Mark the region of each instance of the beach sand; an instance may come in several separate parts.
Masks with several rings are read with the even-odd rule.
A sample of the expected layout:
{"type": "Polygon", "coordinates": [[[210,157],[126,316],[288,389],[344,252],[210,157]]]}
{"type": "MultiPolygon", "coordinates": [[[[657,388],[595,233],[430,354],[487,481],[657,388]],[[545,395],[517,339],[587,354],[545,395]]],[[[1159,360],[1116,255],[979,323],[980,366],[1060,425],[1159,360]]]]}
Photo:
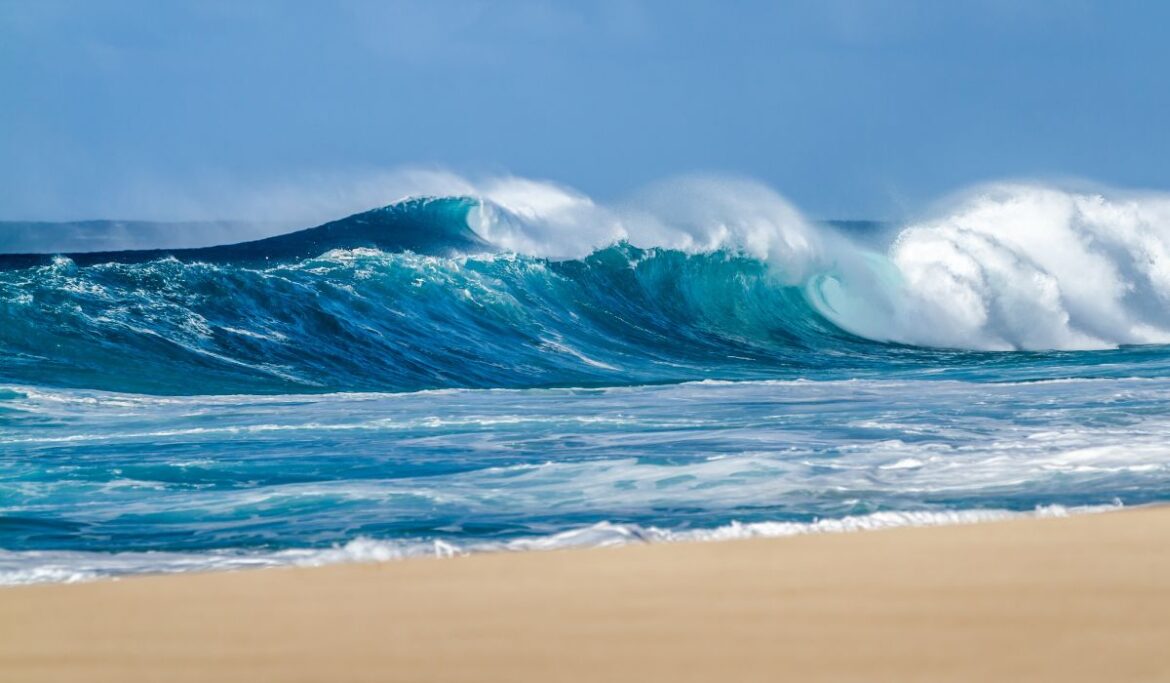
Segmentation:
{"type": "Polygon", "coordinates": [[[272,569],[0,589],[0,680],[8,681],[665,681],[1170,681],[1170,508],[1146,508],[1075,517],[769,539],[506,554],[297,569],[272,569]]]}

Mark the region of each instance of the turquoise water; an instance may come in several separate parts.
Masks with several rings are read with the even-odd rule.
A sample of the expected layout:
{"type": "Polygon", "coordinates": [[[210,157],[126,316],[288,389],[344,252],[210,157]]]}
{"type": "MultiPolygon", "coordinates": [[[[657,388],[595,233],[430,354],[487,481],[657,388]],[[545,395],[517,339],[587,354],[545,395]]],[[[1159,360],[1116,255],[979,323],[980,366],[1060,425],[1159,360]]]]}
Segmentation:
{"type": "MultiPolygon", "coordinates": [[[[1014,514],[1145,503],[1170,498],[1170,348],[1127,341],[1160,325],[1162,312],[1125,294],[1129,327],[1068,295],[1059,339],[1046,321],[1043,295],[990,298],[968,347],[918,341],[968,323],[914,294],[922,279],[903,257],[907,233],[884,255],[879,224],[826,225],[821,255],[801,265],[730,242],[713,248],[634,245],[635,235],[571,258],[516,250],[475,220],[483,204],[456,198],[404,203],[273,240],[201,250],[0,257],[0,581],[12,583],[131,573],[687,538],[713,538],[959,521],[1014,514]],[[844,243],[852,252],[825,259],[822,252],[844,243]]],[[[1016,286],[984,259],[985,290],[1016,286]]]]}

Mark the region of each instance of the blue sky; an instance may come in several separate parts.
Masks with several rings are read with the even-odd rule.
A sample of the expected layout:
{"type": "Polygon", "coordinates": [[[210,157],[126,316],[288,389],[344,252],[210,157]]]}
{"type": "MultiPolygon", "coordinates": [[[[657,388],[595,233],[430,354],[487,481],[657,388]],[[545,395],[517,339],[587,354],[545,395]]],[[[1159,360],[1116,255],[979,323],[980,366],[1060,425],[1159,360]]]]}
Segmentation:
{"type": "Polygon", "coordinates": [[[1123,187],[1170,188],[1169,2],[636,2],[202,2],[0,0],[0,218],[196,218],[169,197],[192,193],[230,214],[235,194],[284,181],[422,165],[475,174],[509,173],[564,182],[598,198],[618,197],[654,180],[695,171],[746,175],[766,182],[814,217],[896,217],[971,183],[1002,178],[1082,178],[1123,187]]]}

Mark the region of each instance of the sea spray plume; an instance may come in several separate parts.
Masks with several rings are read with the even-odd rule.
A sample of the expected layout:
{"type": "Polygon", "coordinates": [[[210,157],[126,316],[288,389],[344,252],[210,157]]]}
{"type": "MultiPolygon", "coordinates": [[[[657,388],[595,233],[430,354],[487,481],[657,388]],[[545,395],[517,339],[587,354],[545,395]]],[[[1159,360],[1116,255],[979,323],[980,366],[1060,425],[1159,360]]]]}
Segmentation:
{"type": "Polygon", "coordinates": [[[707,176],[692,176],[657,184],[637,195],[628,205],[631,242],[644,246],[657,245],[690,253],[725,251],[742,254],[769,263],[788,284],[799,284],[814,273],[823,271],[831,265],[833,236],[827,228],[810,224],[792,204],[771,189],[755,181],[707,176]]]}
{"type": "Polygon", "coordinates": [[[549,183],[515,178],[495,180],[477,187],[475,195],[484,201],[468,216],[472,228],[481,238],[505,251],[553,259],[580,259],[598,250],[623,241],[640,248],[660,248],[694,254],[724,251],[768,262],[788,284],[799,284],[812,275],[854,257],[852,248],[826,226],[812,226],[793,205],[771,189],[755,181],[711,176],[689,176],[656,183],[624,201],[606,207],[571,189],[549,183]]]}
{"type": "Polygon", "coordinates": [[[620,242],[628,237],[628,230],[615,212],[597,204],[590,198],[569,188],[548,182],[509,177],[492,179],[471,191],[481,202],[468,213],[468,222],[472,230],[485,241],[504,251],[522,255],[564,260],[583,257],[596,250],[620,242]]]}

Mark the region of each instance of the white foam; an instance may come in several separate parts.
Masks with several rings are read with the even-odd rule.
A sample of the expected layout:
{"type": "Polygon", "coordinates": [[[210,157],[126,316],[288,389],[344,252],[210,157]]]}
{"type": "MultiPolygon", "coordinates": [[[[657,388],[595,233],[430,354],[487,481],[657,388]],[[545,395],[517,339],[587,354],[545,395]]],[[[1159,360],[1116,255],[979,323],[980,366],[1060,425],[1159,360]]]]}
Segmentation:
{"type": "Polygon", "coordinates": [[[850,280],[855,274],[844,272],[822,291],[826,314],[845,329],[870,338],[929,346],[994,350],[1103,349],[1125,344],[1170,344],[1170,196],[1075,192],[1037,185],[1007,184],[984,187],[971,192],[937,217],[904,228],[890,248],[885,287],[875,289],[850,280]]]}
{"type": "Polygon", "coordinates": [[[251,554],[224,552],[194,553],[137,552],[109,553],[54,551],[0,551],[0,585],[23,585],[41,583],[74,583],[134,574],[226,570],[286,566],[317,566],[354,562],[386,562],[412,557],[450,557],[483,552],[513,552],[595,547],[610,547],[639,543],[723,541],[753,538],[770,538],[822,533],[850,533],[913,526],[944,526],[1026,518],[1048,518],[1120,509],[1120,502],[1113,505],[1076,507],[1044,506],[1029,512],[994,510],[895,511],[806,522],[734,522],[717,528],[676,531],[658,528],[604,522],[547,536],[529,537],[499,543],[485,542],[462,544],[441,540],[422,542],[382,541],[362,537],[341,545],[324,549],[299,549],[251,554]]]}

